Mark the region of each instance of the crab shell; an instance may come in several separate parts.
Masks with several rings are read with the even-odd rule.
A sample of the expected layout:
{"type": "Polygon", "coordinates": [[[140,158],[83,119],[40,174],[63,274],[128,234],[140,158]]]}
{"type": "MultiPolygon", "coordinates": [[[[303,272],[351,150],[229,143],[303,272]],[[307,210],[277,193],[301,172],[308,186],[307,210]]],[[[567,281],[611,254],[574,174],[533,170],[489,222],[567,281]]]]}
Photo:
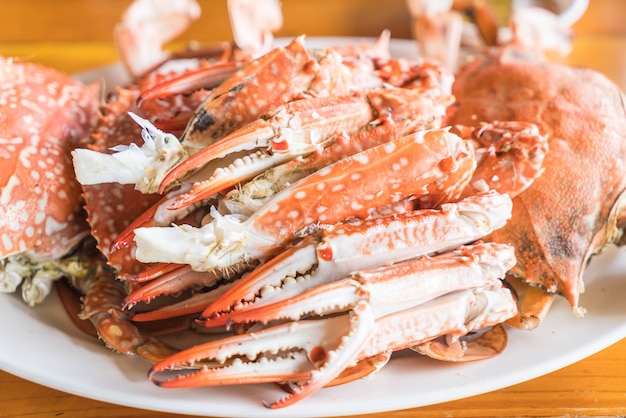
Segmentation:
{"type": "Polygon", "coordinates": [[[624,97],[617,86],[601,74],[589,69],[575,68],[534,60],[513,47],[491,51],[465,66],[457,77],[453,93],[459,102],[450,123],[475,124],[482,121],[515,120],[535,123],[543,134],[548,136],[550,150],[544,161],[545,172],[523,193],[514,199],[512,219],[506,226],[489,237],[494,241],[514,244],[519,262],[511,272],[529,283],[540,285],[550,293],[559,293],[566,297],[577,315],[585,312],[579,305],[579,295],[584,289],[582,274],[589,258],[609,243],[616,242],[621,235],[625,218],[626,186],[626,123],[624,97]]]}
{"type": "Polygon", "coordinates": [[[99,84],[85,86],[56,71],[34,63],[22,62],[13,59],[0,57],[0,81],[2,85],[0,92],[0,259],[23,252],[33,260],[42,261],[56,259],[68,253],[89,231],[81,205],[81,187],[75,179],[70,153],[88,133],[96,122],[96,112],[99,101],[99,84]]]}

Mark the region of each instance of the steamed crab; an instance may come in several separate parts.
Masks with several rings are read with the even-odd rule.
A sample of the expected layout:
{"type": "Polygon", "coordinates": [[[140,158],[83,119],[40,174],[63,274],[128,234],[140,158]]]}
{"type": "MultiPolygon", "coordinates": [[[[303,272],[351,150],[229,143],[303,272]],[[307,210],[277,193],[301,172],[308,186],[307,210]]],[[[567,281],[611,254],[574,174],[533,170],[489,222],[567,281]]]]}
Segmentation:
{"type": "MultiPolygon", "coordinates": [[[[112,247],[102,246],[110,261],[123,253],[153,266],[127,278],[135,290],[113,312],[129,311],[126,323],[201,313],[196,326],[234,328],[243,334],[189,348],[173,355],[169,346],[148,358],[157,362],[150,375],[161,386],[212,385],[225,383],[284,382],[293,394],[268,406],[284,407],[327,385],[342,383],[371,373],[387,361],[392,351],[408,347],[436,358],[451,360],[483,358],[500,353],[507,341],[500,324],[516,315],[516,301],[500,280],[516,263],[513,248],[506,244],[474,242],[486,236],[493,237],[510,216],[511,196],[522,195],[541,173],[547,142],[534,125],[521,122],[496,122],[473,129],[458,125],[460,137],[440,126],[449,97],[447,72],[426,66],[435,77],[407,77],[394,88],[416,90],[406,96],[390,94],[392,86],[355,87],[346,55],[326,50],[327,68],[309,57],[301,39],[248,63],[207,97],[183,133],[183,141],[154,127],[150,121],[135,116],[148,145],[183,145],[184,152],[154,178],[149,174],[147,192],[169,192],[166,200],[157,205],[184,212],[165,218],[176,225],[160,228],[152,210],[133,229],[134,242],[115,241],[112,247]],[[234,101],[238,110],[249,100],[246,79],[272,80],[258,75],[269,65],[303,59],[292,68],[297,74],[294,92],[271,91],[276,101],[233,122],[224,108],[234,101]],[[133,311],[132,307],[162,294],[182,293],[190,299],[152,311],[133,311]],[[397,112],[403,105],[401,96],[431,99],[425,122],[413,123],[416,114],[397,112]],[[464,336],[485,328],[484,338],[498,342],[483,353],[470,356],[464,336]],[[342,110],[333,114],[332,107],[365,97],[371,106],[363,120],[342,110]],[[356,118],[353,125],[338,124],[338,130],[323,134],[316,126],[315,115],[330,119],[338,113],[346,120],[356,118]],[[291,182],[278,181],[253,204],[237,196],[244,190],[258,190],[287,176],[291,182]],[[345,75],[344,85],[317,83],[328,79],[328,72],[345,75]],[[187,199],[205,181],[214,182],[200,198],[187,199]],[[169,377],[168,369],[195,369],[169,377]],[[341,196],[320,195],[321,190],[341,191],[341,196]],[[398,328],[410,329],[412,336],[397,332],[398,328]],[[305,148],[293,154],[303,137],[305,148]],[[329,204],[335,196],[342,204],[329,204]]],[[[103,166],[88,182],[118,181],[110,172],[111,153],[76,153],[75,158],[81,179],[91,176],[87,167],[103,166]],[[87,154],[90,164],[79,161],[87,154]]],[[[414,71],[421,66],[404,66],[378,59],[372,67],[378,77],[393,65],[414,71]]],[[[129,352],[143,351],[145,339],[132,340],[129,352]]],[[[145,152],[132,146],[115,151],[145,152]]],[[[92,200],[92,213],[98,213],[92,200]]]]}
{"type": "Polygon", "coordinates": [[[589,258],[611,243],[620,243],[626,219],[626,174],[623,163],[626,157],[626,120],[624,96],[618,87],[602,75],[589,69],[575,68],[549,63],[512,45],[503,49],[491,51],[467,65],[457,76],[454,91],[457,102],[450,123],[472,124],[476,121],[516,119],[534,123],[549,138],[550,152],[546,155],[545,172],[527,191],[514,199],[513,218],[506,226],[489,237],[495,241],[513,243],[519,261],[509,274],[538,287],[527,289],[528,299],[522,310],[519,326],[530,328],[537,326],[556,293],[565,296],[576,314],[581,315],[585,312],[579,305],[579,294],[585,290],[582,275],[589,258]],[[594,169],[580,169],[584,165],[594,169]]]}
{"type": "Polygon", "coordinates": [[[77,147],[95,124],[99,95],[99,85],[84,85],[52,69],[36,64],[9,58],[0,58],[0,78],[3,86],[0,95],[0,140],[2,144],[0,178],[1,191],[0,204],[0,291],[13,292],[21,285],[23,299],[31,306],[40,302],[50,293],[53,281],[61,277],[80,279],[89,275],[88,260],[84,260],[77,249],[90,230],[81,206],[81,189],[73,174],[70,152],[77,147]]]}
{"type": "Polygon", "coordinates": [[[198,361],[213,369],[210,380],[194,380],[195,384],[212,384],[234,372],[238,376],[228,382],[290,381],[295,394],[272,405],[285,406],[329,384],[349,381],[376,370],[363,365],[382,365],[393,351],[409,346],[420,346],[419,351],[440,358],[463,360],[463,348],[452,356],[447,344],[427,344],[437,337],[449,334],[448,344],[457,344],[468,333],[487,328],[486,336],[497,335],[494,349],[468,359],[494,356],[506,346],[506,338],[497,325],[516,314],[515,300],[499,279],[515,262],[509,245],[480,245],[463,247],[500,228],[510,215],[510,194],[521,193],[540,173],[546,141],[531,124],[505,123],[460,132],[466,139],[440,126],[450,99],[451,75],[431,64],[372,58],[371,75],[385,80],[372,88],[355,85],[349,57],[327,48],[320,62],[310,57],[299,37],[287,47],[276,49],[250,62],[210,93],[189,124],[180,141],[138,117],[146,145],[116,148],[114,152],[75,152],[74,157],[79,180],[89,183],[116,182],[127,158],[164,145],[162,156],[169,156],[169,145],[183,145],[185,153],[160,175],[126,176],[130,183],[150,185],[144,192],[168,191],[163,208],[185,209],[181,216],[166,218],[175,226],[159,226],[152,209],[131,233],[134,241],[117,242],[108,249],[110,257],[131,247],[138,262],[154,264],[145,271],[126,277],[137,289],[126,298],[125,306],[134,322],[203,312],[196,325],[208,327],[254,322],[287,323],[231,338],[249,352],[250,359],[239,372],[238,350],[214,354],[209,346],[199,346],[160,361],[152,374],[198,361]],[[433,273],[431,283],[394,308],[379,300],[388,288],[391,300],[403,300],[402,287],[419,278],[404,268],[433,273]],[[277,99],[255,113],[245,113],[248,123],[228,118],[230,106],[258,102],[257,89],[272,88],[267,97],[277,99]],[[273,88],[272,78],[282,74],[267,70],[296,58],[300,61],[289,69],[297,73],[288,95],[273,88]],[[293,333],[293,347],[272,347],[271,338],[261,340],[257,349],[251,341],[258,335],[290,337],[290,329],[314,327],[310,344],[302,340],[307,333],[293,333]],[[232,184],[242,192],[249,184],[261,188],[278,180],[256,203],[242,211],[239,205],[255,198],[233,200],[232,184]],[[129,309],[160,294],[181,294],[188,299],[151,311],[129,309]],[[175,204],[199,183],[219,178],[202,198],[175,204]],[[433,325],[418,325],[414,337],[388,333],[402,322],[425,320],[433,325]],[[241,307],[227,299],[251,282],[254,302],[241,307]],[[310,306],[319,291],[338,299],[330,305],[310,306]],[[321,120],[337,120],[335,131],[325,132],[316,125],[321,120]],[[263,363],[269,351],[281,353],[269,362],[282,367],[280,372],[263,363]],[[449,272],[453,278],[450,287],[438,288],[438,279],[449,272]],[[347,77],[328,85],[327,69],[347,77]],[[345,112],[343,105],[354,102],[359,112],[345,112]],[[320,321],[309,321],[301,316],[321,315],[320,321]],[[464,280],[469,271],[475,272],[476,281],[464,280]],[[292,306],[294,310],[286,315],[276,310],[292,306]],[[407,71],[404,75],[392,72],[393,67],[407,71]],[[390,271],[380,266],[394,261],[390,271]],[[451,315],[441,320],[436,311],[451,315]],[[251,80],[265,80],[247,88],[251,80]],[[498,175],[513,182],[497,182],[498,175]],[[210,306],[224,308],[202,312],[210,306]],[[269,279],[258,277],[270,271],[269,279]]]}

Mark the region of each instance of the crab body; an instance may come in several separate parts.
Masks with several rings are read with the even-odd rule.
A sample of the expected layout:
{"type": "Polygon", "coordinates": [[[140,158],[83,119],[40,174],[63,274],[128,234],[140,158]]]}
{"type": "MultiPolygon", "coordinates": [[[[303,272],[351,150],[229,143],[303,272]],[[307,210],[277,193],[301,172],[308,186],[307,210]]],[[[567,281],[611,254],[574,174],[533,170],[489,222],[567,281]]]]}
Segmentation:
{"type": "Polygon", "coordinates": [[[81,188],[73,174],[70,152],[79,145],[95,123],[99,88],[97,84],[86,86],[54,70],[33,63],[23,62],[8,58],[0,58],[0,77],[3,87],[0,96],[0,140],[2,144],[0,178],[0,281],[2,290],[12,292],[24,281],[22,288],[23,297],[30,305],[40,302],[50,292],[52,280],[72,273],[64,263],[56,264],[57,260],[69,254],[89,232],[81,204],[81,188]]]}
{"type": "Polygon", "coordinates": [[[450,122],[471,125],[474,121],[519,120],[536,124],[542,134],[547,137],[550,149],[543,164],[545,171],[526,191],[514,199],[513,218],[509,224],[489,237],[495,241],[512,243],[516,247],[518,262],[511,273],[530,283],[542,286],[547,292],[563,294],[578,314],[584,313],[579,306],[579,295],[584,289],[582,275],[589,258],[609,243],[618,242],[623,230],[626,181],[625,162],[626,156],[626,120],[623,93],[605,77],[589,69],[575,68],[534,60],[510,46],[486,55],[467,65],[459,74],[453,92],[459,103],[450,122]],[[583,164],[594,169],[587,170],[580,168],[583,164]]]}

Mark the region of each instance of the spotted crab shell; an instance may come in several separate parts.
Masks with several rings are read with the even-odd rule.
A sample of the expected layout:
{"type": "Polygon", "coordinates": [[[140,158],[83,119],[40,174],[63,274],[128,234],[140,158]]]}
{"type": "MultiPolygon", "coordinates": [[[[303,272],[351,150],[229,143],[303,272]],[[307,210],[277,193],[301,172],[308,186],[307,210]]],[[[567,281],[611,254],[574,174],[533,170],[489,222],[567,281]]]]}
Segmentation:
{"type": "Polygon", "coordinates": [[[489,239],[514,244],[518,261],[512,272],[530,283],[540,285],[550,292],[564,295],[578,314],[584,312],[578,307],[580,293],[584,290],[582,275],[589,259],[606,245],[619,239],[622,232],[626,209],[626,115],[623,92],[604,76],[590,69],[576,68],[529,59],[523,52],[512,48],[505,48],[490,53],[471,62],[458,75],[452,92],[459,102],[450,123],[474,125],[482,121],[519,120],[537,124],[542,134],[549,136],[549,150],[544,161],[545,172],[523,193],[514,199],[512,219],[506,226],[493,234],[489,239]]]}
{"type": "Polygon", "coordinates": [[[34,260],[43,261],[59,258],[69,252],[90,231],[81,206],[81,187],[75,179],[70,153],[89,132],[96,122],[96,111],[99,104],[99,84],[84,85],[55,70],[37,64],[0,57],[0,259],[23,252],[34,260]]]}

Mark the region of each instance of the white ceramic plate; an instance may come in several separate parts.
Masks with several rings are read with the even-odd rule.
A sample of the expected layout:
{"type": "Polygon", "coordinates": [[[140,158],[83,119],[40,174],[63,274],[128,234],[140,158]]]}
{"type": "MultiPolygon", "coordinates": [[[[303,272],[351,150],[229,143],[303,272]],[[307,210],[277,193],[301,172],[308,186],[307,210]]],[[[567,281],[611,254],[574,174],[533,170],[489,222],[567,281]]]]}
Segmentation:
{"type": "MultiPolygon", "coordinates": [[[[543,375],[580,360],[626,337],[626,248],[618,249],[611,247],[591,263],[586,272],[587,290],[580,303],[589,311],[584,318],[575,318],[564,299],[557,300],[545,322],[533,332],[511,330],[508,349],[501,355],[486,361],[464,364],[442,363],[408,351],[396,353],[388,365],[376,375],[342,386],[324,389],[295,405],[281,410],[267,410],[261,404],[262,400],[275,400],[285,394],[274,385],[239,386],[189,389],[161,389],[145,378],[150,365],[141,359],[115,354],[73,327],[55,295],[34,309],[26,306],[17,295],[0,294],[0,367],[8,372],[43,385],[77,395],[117,404],[158,411],[205,416],[240,417],[320,417],[372,413],[410,408],[445,402],[492,391],[543,375]]],[[[413,42],[393,41],[394,55],[415,55],[413,42]]],[[[322,43],[339,43],[347,40],[327,39],[322,43]]],[[[101,75],[99,71],[84,76],[101,75]]]]}

